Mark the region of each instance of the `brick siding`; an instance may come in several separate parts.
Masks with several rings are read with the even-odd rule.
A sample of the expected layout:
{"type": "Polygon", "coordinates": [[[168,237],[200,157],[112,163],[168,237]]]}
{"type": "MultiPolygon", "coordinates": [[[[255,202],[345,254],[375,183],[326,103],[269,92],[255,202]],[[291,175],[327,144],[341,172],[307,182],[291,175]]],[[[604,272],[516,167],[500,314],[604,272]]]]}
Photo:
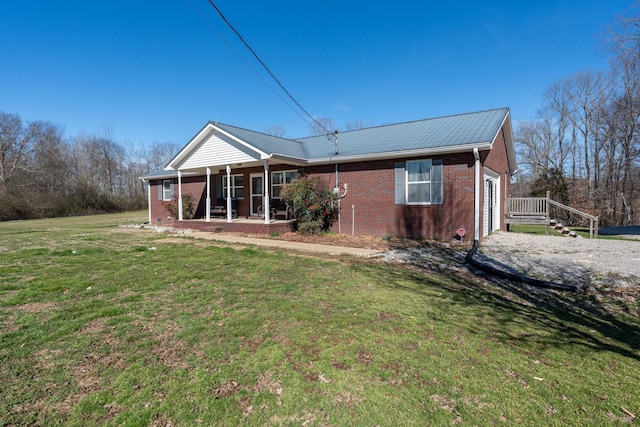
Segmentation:
{"type": "MultiPolygon", "coordinates": [[[[340,201],[340,219],[334,223],[334,231],[346,234],[385,236],[393,236],[445,241],[452,240],[460,227],[467,230],[467,239],[473,239],[474,216],[475,162],[473,152],[467,152],[443,156],[428,157],[424,156],[410,158],[338,164],[338,185],[342,194],[345,183],[349,185],[346,197],[340,201]],[[439,205],[395,205],[395,163],[402,161],[427,158],[443,160],[443,203],[439,205]]],[[[505,230],[504,217],[504,201],[510,190],[510,179],[504,135],[501,130],[490,151],[481,152],[482,164],[501,174],[501,197],[500,228],[505,230]]],[[[197,203],[196,218],[205,218],[206,188],[206,176],[183,178],[182,195],[191,194],[197,203]]],[[[248,217],[250,213],[250,174],[265,172],[261,167],[233,169],[232,174],[244,174],[244,199],[238,201],[237,211],[240,217],[248,217]]],[[[153,222],[170,223],[175,221],[158,198],[158,185],[162,185],[162,181],[151,181],[151,205],[153,222]]],[[[331,189],[336,185],[336,174],[335,165],[304,167],[304,174],[321,176],[331,189]]],[[[211,175],[211,202],[216,200],[215,175],[211,175]]],[[[303,169],[293,166],[279,165],[271,168],[270,172],[281,170],[303,169]]],[[[484,188],[481,184],[481,213],[484,188]]],[[[175,195],[179,194],[176,179],[175,195]]]]}

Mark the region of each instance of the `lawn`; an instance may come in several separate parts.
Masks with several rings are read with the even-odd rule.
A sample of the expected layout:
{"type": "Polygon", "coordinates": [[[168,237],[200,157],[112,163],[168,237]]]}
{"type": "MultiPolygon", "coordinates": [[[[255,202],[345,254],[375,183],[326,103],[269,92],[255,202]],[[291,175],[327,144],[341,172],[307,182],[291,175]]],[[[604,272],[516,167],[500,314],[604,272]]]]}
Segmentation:
{"type": "MultiPolygon", "coordinates": [[[[552,228],[554,227],[549,227],[542,225],[534,225],[516,224],[511,226],[511,231],[518,233],[522,233],[540,235],[547,235],[561,237],[567,237],[552,228]]],[[[576,232],[577,235],[584,238],[590,238],[590,231],[588,227],[575,227],[571,226],[569,230],[576,232]]],[[[612,235],[598,235],[597,239],[609,239],[624,240],[623,237],[612,235]]]]}
{"type": "Polygon", "coordinates": [[[463,272],[453,277],[396,265],[383,265],[345,257],[320,259],[257,248],[233,249],[214,242],[117,227],[122,224],[143,222],[146,214],[142,213],[0,223],[0,425],[119,425],[314,426],[513,425],[618,425],[632,422],[640,412],[640,320],[634,317],[609,311],[595,300],[575,304],[571,296],[490,283],[463,272]]]}

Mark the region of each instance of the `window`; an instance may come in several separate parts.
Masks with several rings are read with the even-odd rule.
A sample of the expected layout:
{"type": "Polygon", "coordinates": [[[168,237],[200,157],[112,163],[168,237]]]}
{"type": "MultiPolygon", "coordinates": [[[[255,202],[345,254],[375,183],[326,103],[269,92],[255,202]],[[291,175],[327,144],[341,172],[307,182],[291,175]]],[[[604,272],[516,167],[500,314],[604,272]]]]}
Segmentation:
{"type": "MultiPolygon", "coordinates": [[[[231,175],[231,197],[233,198],[244,199],[244,177],[241,173],[237,175],[231,175]]],[[[226,198],[227,196],[227,177],[222,175],[222,187],[223,197],[226,198]]]]}
{"type": "Polygon", "coordinates": [[[291,171],[285,171],[273,172],[271,176],[271,194],[273,198],[280,198],[280,192],[283,186],[290,183],[299,177],[298,170],[293,170],[291,171]]]}
{"type": "Polygon", "coordinates": [[[162,200],[167,201],[169,201],[173,199],[174,195],[174,189],[173,180],[163,180],[162,183],[162,200]]]}
{"type": "Polygon", "coordinates": [[[396,164],[396,204],[442,204],[443,196],[442,173],[442,160],[434,160],[426,159],[424,160],[416,160],[396,164]]]}

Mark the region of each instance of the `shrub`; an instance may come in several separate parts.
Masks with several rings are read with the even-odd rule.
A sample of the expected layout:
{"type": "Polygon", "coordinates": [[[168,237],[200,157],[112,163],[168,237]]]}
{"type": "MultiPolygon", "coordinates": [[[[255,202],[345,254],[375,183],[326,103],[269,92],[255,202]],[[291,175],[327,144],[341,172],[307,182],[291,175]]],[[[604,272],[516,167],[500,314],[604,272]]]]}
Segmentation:
{"type": "MultiPolygon", "coordinates": [[[[182,209],[183,219],[192,219],[194,216],[196,208],[195,202],[193,197],[190,193],[182,196],[182,209]]],[[[171,215],[175,219],[179,218],[178,211],[178,197],[175,197],[173,200],[164,202],[163,203],[166,209],[171,215]]]]}
{"type": "Polygon", "coordinates": [[[324,231],[328,231],[337,215],[337,197],[322,178],[315,176],[306,176],[296,180],[291,183],[286,185],[281,191],[281,196],[293,211],[293,216],[297,221],[297,225],[298,231],[302,234],[318,234],[324,231]]]}

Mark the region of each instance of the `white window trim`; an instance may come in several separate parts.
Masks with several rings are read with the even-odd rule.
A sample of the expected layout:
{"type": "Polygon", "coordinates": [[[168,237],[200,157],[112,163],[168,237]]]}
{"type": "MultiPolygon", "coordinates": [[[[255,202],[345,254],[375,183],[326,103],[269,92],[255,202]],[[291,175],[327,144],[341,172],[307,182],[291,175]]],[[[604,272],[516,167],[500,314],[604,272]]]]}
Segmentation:
{"type": "Polygon", "coordinates": [[[172,194],[173,192],[172,190],[173,180],[169,179],[170,180],[162,180],[162,200],[165,201],[171,201],[173,197],[167,197],[167,194],[172,194]],[[167,189],[164,184],[168,184],[169,188],[167,189]]]}
{"type": "Polygon", "coordinates": [[[419,160],[411,160],[405,162],[405,199],[407,205],[431,205],[431,180],[425,181],[409,181],[409,163],[429,162],[429,175],[431,179],[432,160],[430,159],[421,159],[419,160]],[[430,200],[427,202],[409,202],[409,186],[412,185],[420,185],[420,184],[424,185],[429,184],[429,194],[430,200]]]}
{"type": "MultiPolygon", "coordinates": [[[[243,191],[245,187],[244,184],[244,175],[242,174],[232,174],[231,177],[231,196],[232,198],[236,198],[240,200],[244,200],[244,196],[242,197],[236,197],[236,190],[239,189],[243,189],[243,191]],[[243,179],[243,185],[241,186],[236,186],[235,179],[237,177],[242,177],[243,179]]],[[[222,181],[222,198],[227,198],[224,196],[227,184],[226,176],[223,176],[222,181]]]]}
{"type": "MultiPolygon", "coordinates": [[[[431,205],[440,205],[443,203],[433,203],[434,194],[436,189],[434,184],[433,175],[433,169],[434,163],[433,159],[416,159],[414,160],[408,160],[405,162],[404,179],[404,187],[405,205],[420,205],[424,206],[431,205]],[[409,163],[428,162],[429,164],[429,175],[430,179],[425,181],[409,181],[409,163]],[[409,185],[418,185],[420,184],[425,185],[429,185],[429,202],[424,201],[412,202],[409,201],[409,185]]],[[[442,187],[443,183],[441,180],[438,184],[442,187]]],[[[439,189],[443,192],[443,188],[439,189]]]]}
{"type": "MultiPolygon", "coordinates": [[[[278,188],[281,190],[284,185],[286,185],[286,177],[287,173],[294,173],[298,176],[295,179],[299,178],[300,175],[297,169],[291,170],[283,170],[275,171],[271,172],[271,178],[270,182],[271,186],[271,194],[273,199],[281,199],[281,196],[272,196],[276,193],[273,188],[278,188]],[[273,176],[276,174],[282,174],[283,176],[282,183],[278,184],[274,184],[274,180],[273,176]]],[[[280,191],[277,192],[280,194],[280,191]]]]}

